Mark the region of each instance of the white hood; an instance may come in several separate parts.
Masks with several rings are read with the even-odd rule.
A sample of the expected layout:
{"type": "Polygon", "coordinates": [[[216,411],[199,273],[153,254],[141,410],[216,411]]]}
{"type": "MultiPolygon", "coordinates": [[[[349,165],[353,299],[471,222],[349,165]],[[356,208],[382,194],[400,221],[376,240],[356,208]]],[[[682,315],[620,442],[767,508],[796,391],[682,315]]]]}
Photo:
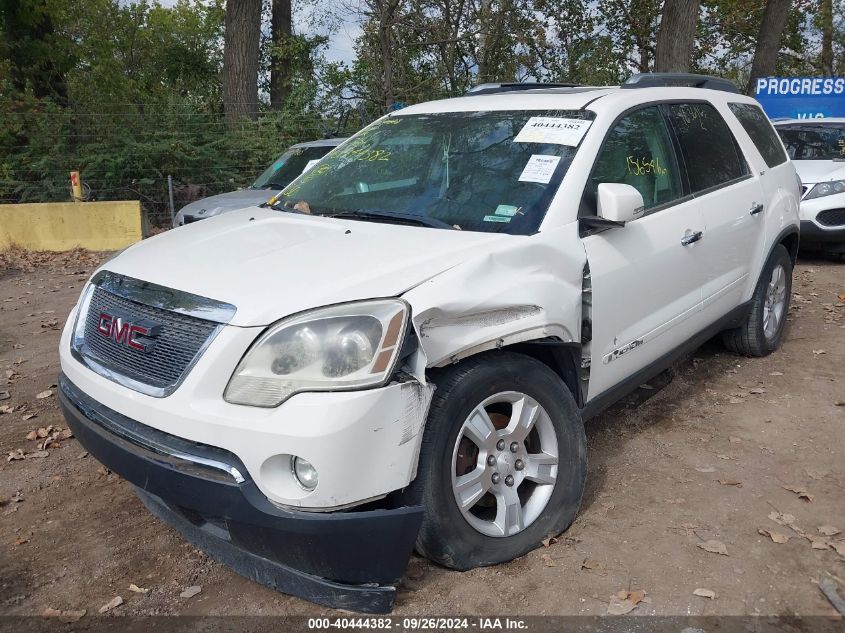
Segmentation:
{"type": "Polygon", "coordinates": [[[230,213],[172,230],[134,245],[106,264],[104,268],[117,273],[236,305],[237,311],[231,323],[240,326],[261,326],[303,310],[341,302],[398,295],[490,247],[493,242],[507,240],[512,236],[296,215],[284,212],[255,208],[230,213]]]}
{"type": "Polygon", "coordinates": [[[829,160],[798,160],[792,161],[804,185],[826,181],[845,179],[845,162],[829,160]]]}

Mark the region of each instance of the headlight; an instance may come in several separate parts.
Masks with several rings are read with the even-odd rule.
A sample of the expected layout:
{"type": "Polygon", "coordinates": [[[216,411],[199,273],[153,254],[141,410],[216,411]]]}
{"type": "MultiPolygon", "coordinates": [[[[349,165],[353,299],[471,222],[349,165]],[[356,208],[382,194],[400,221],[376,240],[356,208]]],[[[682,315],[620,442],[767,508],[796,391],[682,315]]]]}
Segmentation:
{"type": "Polygon", "coordinates": [[[346,390],[382,385],[388,380],[393,370],[404,338],[408,314],[407,304],[400,300],[377,300],[333,306],[312,311],[284,320],[269,328],[249,349],[234,372],[224,393],[224,399],[231,403],[274,408],[296,392],[346,390]]]}
{"type": "Polygon", "coordinates": [[[845,192],[845,180],[837,180],[835,181],[823,182],[815,185],[810,191],[804,199],[806,200],[818,198],[845,192]]]}

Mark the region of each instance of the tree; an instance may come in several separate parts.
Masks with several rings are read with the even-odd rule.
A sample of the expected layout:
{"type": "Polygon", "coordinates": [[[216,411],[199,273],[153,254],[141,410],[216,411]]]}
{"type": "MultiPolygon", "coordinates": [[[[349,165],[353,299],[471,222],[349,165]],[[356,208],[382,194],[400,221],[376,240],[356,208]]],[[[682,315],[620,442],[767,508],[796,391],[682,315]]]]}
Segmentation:
{"type": "Polygon", "coordinates": [[[658,30],[655,60],[655,72],[688,72],[693,48],[700,5],[699,0],[666,0],[663,11],[661,22],[658,30]]]}
{"type": "Polygon", "coordinates": [[[286,57],[284,53],[288,38],[292,37],[292,13],[291,0],[272,0],[271,9],[271,33],[272,47],[270,57],[270,104],[273,109],[281,109],[291,90],[290,82],[291,76],[290,60],[286,57]]]}
{"type": "Polygon", "coordinates": [[[256,118],[258,113],[258,77],[262,0],[228,0],[226,9],[224,33],[223,77],[223,104],[227,122],[230,126],[243,117],[256,118]]]}
{"type": "Polygon", "coordinates": [[[757,78],[772,75],[776,72],[778,54],[780,50],[782,37],[791,5],[791,0],[769,0],[764,9],[756,44],[756,49],[754,54],[748,86],[748,90],[752,91],[757,78]]]}
{"type": "Polygon", "coordinates": [[[833,17],[833,0],[821,0],[821,4],[819,18],[822,34],[822,43],[820,60],[820,64],[822,72],[827,75],[833,75],[834,62],[833,39],[834,24],[833,17]]]}
{"type": "Polygon", "coordinates": [[[16,90],[21,93],[29,89],[36,98],[50,98],[59,104],[67,105],[68,93],[65,75],[74,64],[70,43],[57,36],[51,6],[46,0],[0,0],[0,28],[4,36],[0,46],[0,53],[8,60],[11,83],[16,90]]]}

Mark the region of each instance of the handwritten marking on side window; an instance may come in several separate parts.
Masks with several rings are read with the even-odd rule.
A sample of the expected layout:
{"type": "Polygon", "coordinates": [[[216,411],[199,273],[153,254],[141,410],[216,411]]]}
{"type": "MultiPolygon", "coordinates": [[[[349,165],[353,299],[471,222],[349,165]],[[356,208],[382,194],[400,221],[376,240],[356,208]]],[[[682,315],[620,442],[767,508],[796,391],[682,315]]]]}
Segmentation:
{"type": "Polygon", "coordinates": [[[626,156],[626,160],[628,172],[633,175],[639,176],[651,174],[662,176],[668,174],[668,169],[661,165],[658,158],[653,158],[647,161],[645,157],[626,156]]]}
{"type": "Polygon", "coordinates": [[[840,155],[845,156],[845,138],[841,138],[839,139],[838,140],[838,144],[840,151],[840,155]]]}

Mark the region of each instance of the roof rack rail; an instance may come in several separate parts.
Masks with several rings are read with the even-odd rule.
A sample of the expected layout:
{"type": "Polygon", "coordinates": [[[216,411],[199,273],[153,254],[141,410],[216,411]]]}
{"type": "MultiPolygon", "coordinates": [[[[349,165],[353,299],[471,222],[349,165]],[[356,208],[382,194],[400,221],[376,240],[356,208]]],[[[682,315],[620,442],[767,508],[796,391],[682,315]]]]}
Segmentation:
{"type": "Polygon", "coordinates": [[[480,84],[469,89],[466,94],[471,95],[494,94],[506,92],[511,92],[527,90],[558,88],[569,88],[580,87],[580,84],[570,83],[554,83],[532,82],[515,82],[513,83],[488,83],[480,84]]]}
{"type": "Polygon", "coordinates": [[[656,87],[690,87],[710,89],[740,94],[740,91],[734,83],[727,79],[705,75],[686,73],[639,73],[631,76],[620,88],[629,89],[656,87]]]}

